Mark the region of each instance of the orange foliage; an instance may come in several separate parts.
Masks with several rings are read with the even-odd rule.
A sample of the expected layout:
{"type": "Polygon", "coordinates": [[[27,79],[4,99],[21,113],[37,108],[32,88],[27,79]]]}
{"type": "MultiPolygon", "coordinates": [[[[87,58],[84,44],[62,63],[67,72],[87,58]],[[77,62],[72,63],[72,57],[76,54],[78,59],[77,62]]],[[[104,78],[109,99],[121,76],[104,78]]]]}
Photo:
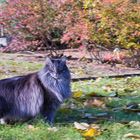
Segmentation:
{"type": "Polygon", "coordinates": [[[118,1],[119,0],[102,0],[103,3],[108,4],[114,3],[118,1]]]}

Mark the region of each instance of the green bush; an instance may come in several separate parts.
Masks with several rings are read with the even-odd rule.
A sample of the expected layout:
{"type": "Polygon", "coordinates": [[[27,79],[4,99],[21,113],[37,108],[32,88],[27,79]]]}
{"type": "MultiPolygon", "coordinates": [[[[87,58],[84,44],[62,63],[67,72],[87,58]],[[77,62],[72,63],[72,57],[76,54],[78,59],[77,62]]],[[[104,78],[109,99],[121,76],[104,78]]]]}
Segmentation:
{"type": "MultiPolygon", "coordinates": [[[[91,21],[93,24],[93,29],[91,37],[91,40],[99,44],[103,45],[107,47],[113,47],[117,45],[118,46],[125,48],[140,48],[140,4],[136,3],[131,3],[126,0],[122,1],[124,2],[121,1],[110,4],[96,3],[92,10],[92,15],[94,18],[95,19],[91,21]]],[[[87,12],[89,10],[88,8],[87,12]]]]}

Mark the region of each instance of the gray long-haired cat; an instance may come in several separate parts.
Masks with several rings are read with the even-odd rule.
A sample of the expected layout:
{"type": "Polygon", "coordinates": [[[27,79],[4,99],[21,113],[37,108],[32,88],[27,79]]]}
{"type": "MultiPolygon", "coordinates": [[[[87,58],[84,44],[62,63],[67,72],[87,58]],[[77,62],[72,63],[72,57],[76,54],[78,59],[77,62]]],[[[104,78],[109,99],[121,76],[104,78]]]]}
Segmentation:
{"type": "Polygon", "coordinates": [[[39,114],[43,115],[46,121],[47,121],[51,124],[53,123],[55,114],[61,103],[66,99],[71,96],[70,82],[71,80],[70,73],[68,68],[66,65],[66,61],[65,57],[64,57],[57,59],[47,58],[46,61],[44,68],[42,69],[38,72],[22,76],[19,76],[0,80],[0,113],[1,123],[9,121],[15,121],[24,120],[24,121],[32,118],[39,114]]]}

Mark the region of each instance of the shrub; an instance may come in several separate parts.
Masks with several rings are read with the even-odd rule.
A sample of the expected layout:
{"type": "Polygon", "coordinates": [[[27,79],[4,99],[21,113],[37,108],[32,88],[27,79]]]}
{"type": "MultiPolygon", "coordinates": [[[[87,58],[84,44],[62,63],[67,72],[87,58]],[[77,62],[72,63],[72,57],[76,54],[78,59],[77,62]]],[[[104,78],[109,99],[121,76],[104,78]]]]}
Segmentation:
{"type": "Polygon", "coordinates": [[[57,7],[53,7],[54,5],[46,0],[19,0],[7,0],[6,3],[1,6],[0,15],[0,24],[3,24],[7,30],[8,33],[14,38],[12,43],[13,49],[10,44],[10,46],[5,50],[19,50],[27,48],[34,49],[38,50],[43,48],[44,50],[49,48],[55,46],[55,41],[53,40],[57,38],[61,38],[58,36],[61,35],[61,30],[57,28],[58,25],[56,21],[55,23],[55,18],[57,15],[57,7]],[[54,30],[55,32],[57,34],[54,34],[54,30]]]}
{"type": "MultiPolygon", "coordinates": [[[[134,49],[140,47],[140,13],[139,15],[140,8],[140,4],[138,3],[133,3],[127,0],[120,1],[110,0],[105,0],[101,1],[97,0],[85,0],[80,2],[83,4],[73,4],[74,5],[72,9],[73,15],[71,18],[71,22],[73,20],[75,15],[79,15],[78,16],[77,20],[72,24],[67,23],[66,30],[64,35],[62,39],[62,41],[67,43],[74,42],[80,44],[78,43],[83,43],[83,40],[87,40],[86,41],[94,44],[103,46],[107,48],[115,48],[116,46],[121,48],[125,48],[129,49],[130,48],[134,49]],[[75,8],[75,5],[78,7],[79,8],[75,8]]],[[[68,14],[70,12],[67,12],[67,16],[68,14]]]]}

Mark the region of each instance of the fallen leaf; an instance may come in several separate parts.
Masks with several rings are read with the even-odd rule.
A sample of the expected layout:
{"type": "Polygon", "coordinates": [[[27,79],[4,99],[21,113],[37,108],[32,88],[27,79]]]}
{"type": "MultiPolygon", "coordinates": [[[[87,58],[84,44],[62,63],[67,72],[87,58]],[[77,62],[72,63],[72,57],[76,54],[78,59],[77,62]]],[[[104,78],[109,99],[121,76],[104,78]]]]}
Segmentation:
{"type": "Polygon", "coordinates": [[[38,127],[34,127],[33,125],[28,125],[28,129],[34,131],[34,130],[38,130],[38,127]]]}
{"type": "Polygon", "coordinates": [[[81,91],[77,91],[73,93],[73,97],[76,98],[78,98],[82,96],[83,94],[83,92],[81,91]]]}
{"type": "Polygon", "coordinates": [[[96,129],[100,130],[100,127],[96,124],[91,124],[91,127],[96,129]]]}
{"type": "Polygon", "coordinates": [[[28,129],[34,129],[34,126],[32,125],[28,125],[28,129]]]}
{"type": "Polygon", "coordinates": [[[85,106],[89,106],[89,107],[93,106],[105,108],[106,106],[104,101],[102,100],[100,99],[102,98],[91,98],[93,99],[89,99],[85,102],[84,103],[85,106]]]}
{"type": "Polygon", "coordinates": [[[78,129],[81,134],[85,137],[92,137],[97,136],[101,134],[101,131],[98,125],[94,124],[88,125],[90,124],[84,123],[82,123],[74,122],[74,125],[76,129],[78,129]]]}
{"type": "Polygon", "coordinates": [[[88,129],[85,133],[84,131],[83,136],[88,137],[92,137],[97,136],[101,134],[102,133],[95,128],[92,128],[88,129]]]}
{"type": "Polygon", "coordinates": [[[140,129],[140,122],[138,121],[130,121],[129,124],[130,125],[134,127],[139,127],[140,129]]]}
{"type": "Polygon", "coordinates": [[[88,128],[90,125],[86,123],[85,124],[84,122],[80,124],[88,128]]]}
{"type": "Polygon", "coordinates": [[[124,111],[131,112],[138,112],[139,113],[140,112],[140,108],[138,104],[136,103],[130,103],[132,104],[128,104],[124,109],[124,111]]]}
{"type": "Polygon", "coordinates": [[[97,83],[95,82],[100,82],[102,79],[102,77],[97,78],[94,82],[97,83]]]}
{"type": "Polygon", "coordinates": [[[130,103],[132,104],[128,104],[126,107],[126,109],[138,109],[139,105],[136,103],[130,103]]]}
{"type": "Polygon", "coordinates": [[[107,86],[103,86],[102,89],[108,92],[111,92],[112,90],[112,89],[111,85],[105,85],[107,86]]]}
{"type": "Polygon", "coordinates": [[[140,135],[137,135],[130,133],[127,134],[126,135],[125,133],[124,138],[133,138],[139,140],[140,140],[140,135]]]}
{"type": "Polygon", "coordinates": [[[74,122],[74,125],[76,129],[81,130],[87,130],[89,128],[89,124],[85,123],[82,123],[74,122]]]}
{"type": "Polygon", "coordinates": [[[55,132],[58,131],[58,128],[54,127],[49,127],[48,130],[51,131],[55,132]]]}

